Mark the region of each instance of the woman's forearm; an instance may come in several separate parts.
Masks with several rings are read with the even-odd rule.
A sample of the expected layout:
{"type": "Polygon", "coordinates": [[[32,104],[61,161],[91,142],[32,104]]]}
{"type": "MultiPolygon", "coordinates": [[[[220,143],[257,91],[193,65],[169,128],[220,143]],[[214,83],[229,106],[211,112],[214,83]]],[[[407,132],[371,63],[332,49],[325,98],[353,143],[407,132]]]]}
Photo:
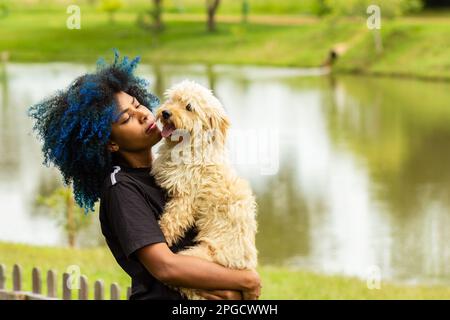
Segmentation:
{"type": "Polygon", "coordinates": [[[219,289],[228,290],[250,290],[256,285],[256,281],[254,273],[247,271],[228,269],[218,264],[195,257],[174,254],[168,262],[166,268],[166,272],[164,281],[168,284],[175,286],[185,287],[198,289],[215,290],[219,289]]]}
{"type": "Polygon", "coordinates": [[[209,290],[234,290],[243,291],[244,296],[258,296],[260,287],[260,281],[259,276],[254,270],[235,270],[227,268],[215,263],[196,257],[174,254],[168,247],[166,243],[156,243],[137,250],[137,256],[139,260],[154,277],[167,284],[189,288],[209,290]]]}

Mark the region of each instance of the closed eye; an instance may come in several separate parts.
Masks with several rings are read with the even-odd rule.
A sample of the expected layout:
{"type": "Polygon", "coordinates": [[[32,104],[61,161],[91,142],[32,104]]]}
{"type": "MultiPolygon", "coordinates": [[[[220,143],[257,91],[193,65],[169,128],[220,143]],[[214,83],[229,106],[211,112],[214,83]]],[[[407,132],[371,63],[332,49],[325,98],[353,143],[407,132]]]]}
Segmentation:
{"type": "Polygon", "coordinates": [[[131,116],[129,116],[126,120],[121,123],[124,124],[128,122],[131,118],[131,116]]]}
{"type": "Polygon", "coordinates": [[[135,108],[136,108],[136,109],[140,107],[141,105],[138,100],[134,97],[133,98],[131,104],[134,105],[136,101],[137,105],[135,108]]]}

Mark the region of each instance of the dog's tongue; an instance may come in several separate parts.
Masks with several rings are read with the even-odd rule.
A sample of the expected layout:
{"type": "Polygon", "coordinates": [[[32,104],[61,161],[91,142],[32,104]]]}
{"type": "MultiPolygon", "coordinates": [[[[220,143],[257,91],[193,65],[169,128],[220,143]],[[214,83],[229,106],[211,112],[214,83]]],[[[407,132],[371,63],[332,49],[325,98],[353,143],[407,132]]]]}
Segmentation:
{"type": "Polygon", "coordinates": [[[170,124],[166,124],[163,126],[163,130],[161,132],[162,137],[166,138],[170,136],[172,134],[175,129],[174,125],[170,124]]]}

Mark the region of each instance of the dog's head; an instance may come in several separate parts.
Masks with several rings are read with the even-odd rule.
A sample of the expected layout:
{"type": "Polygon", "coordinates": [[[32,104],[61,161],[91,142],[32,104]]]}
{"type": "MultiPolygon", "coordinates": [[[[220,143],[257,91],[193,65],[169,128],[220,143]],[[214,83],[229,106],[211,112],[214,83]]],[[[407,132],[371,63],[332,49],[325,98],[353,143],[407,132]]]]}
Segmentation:
{"type": "Polygon", "coordinates": [[[193,81],[185,80],[166,91],[165,95],[167,99],[158,109],[156,115],[157,119],[161,121],[163,125],[162,136],[165,138],[169,138],[175,130],[179,129],[185,131],[191,135],[197,134],[199,130],[203,132],[214,132],[215,139],[219,139],[220,142],[225,143],[226,134],[229,127],[229,120],[220,101],[214,96],[210,90],[193,81]]]}

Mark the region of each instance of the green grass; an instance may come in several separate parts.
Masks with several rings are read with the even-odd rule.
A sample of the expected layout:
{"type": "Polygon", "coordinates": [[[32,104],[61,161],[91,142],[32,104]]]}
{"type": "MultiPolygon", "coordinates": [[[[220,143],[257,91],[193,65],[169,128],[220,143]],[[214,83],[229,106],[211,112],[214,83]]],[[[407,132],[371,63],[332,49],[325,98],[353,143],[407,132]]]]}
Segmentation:
{"type": "MultiPolygon", "coordinates": [[[[382,282],[380,290],[369,290],[365,282],[355,278],[322,275],[311,272],[271,266],[261,266],[258,270],[261,276],[263,285],[262,299],[450,299],[450,287],[438,286],[410,286],[389,284],[382,282]]],[[[34,246],[0,242],[0,263],[5,264],[7,268],[7,288],[12,289],[11,271],[14,264],[19,263],[23,268],[23,290],[31,291],[31,271],[34,266],[40,267],[42,273],[52,268],[58,272],[58,293],[61,298],[62,291],[60,287],[61,275],[69,265],[79,265],[82,274],[88,276],[90,287],[90,295],[92,296],[93,282],[97,279],[102,279],[107,289],[112,282],[117,282],[122,289],[122,295],[125,296],[125,288],[130,285],[129,277],[122,271],[107,248],[79,249],[74,249],[34,246]]],[[[106,290],[105,298],[109,300],[109,290],[106,290]]],[[[45,281],[44,282],[44,292],[46,292],[45,281]]]]}
{"type": "Polygon", "coordinates": [[[166,30],[157,37],[136,25],[136,15],[132,13],[122,13],[117,15],[115,25],[109,25],[107,16],[92,12],[82,13],[81,30],[70,30],[65,27],[67,15],[63,12],[25,13],[14,13],[0,21],[0,51],[9,51],[11,61],[33,62],[48,61],[68,61],[93,62],[100,56],[111,57],[111,48],[115,47],[130,55],[139,54],[148,62],[258,64],[269,64],[283,66],[317,66],[323,62],[330,47],[337,41],[343,41],[352,35],[357,27],[345,22],[332,28],[326,24],[292,26],[274,25],[269,26],[258,24],[243,25],[239,23],[220,23],[217,32],[212,34],[205,31],[205,23],[201,21],[166,21],[166,30]]]}
{"type": "Polygon", "coordinates": [[[56,2],[31,0],[26,3],[22,1],[10,2],[10,15],[0,18],[0,52],[7,51],[11,61],[26,62],[68,61],[93,63],[99,56],[110,58],[113,46],[128,55],[141,55],[145,63],[175,63],[242,64],[283,66],[318,67],[324,62],[330,49],[338,43],[346,43],[350,48],[336,64],[335,72],[355,72],[359,73],[445,79],[450,79],[450,26],[449,11],[427,11],[419,15],[393,20],[383,19],[381,30],[384,50],[382,54],[376,54],[372,32],[368,30],[364,19],[319,20],[310,15],[313,1],[300,1],[292,0],[282,1],[268,0],[250,1],[254,22],[246,25],[239,23],[240,2],[224,1],[220,7],[218,29],[214,34],[205,31],[204,3],[193,0],[165,2],[163,19],[166,26],[165,31],[157,35],[136,25],[137,13],[148,9],[149,1],[139,0],[122,8],[116,16],[116,24],[110,25],[107,15],[85,1],[80,1],[81,11],[81,30],[70,30],[66,28],[66,8],[70,1],[62,0],[56,2]]]}
{"type": "Polygon", "coordinates": [[[375,47],[372,33],[368,32],[344,55],[337,65],[337,70],[387,75],[396,75],[412,77],[435,78],[441,78],[450,79],[450,22],[440,19],[424,19],[405,18],[394,21],[388,21],[381,30],[381,34],[384,50],[380,55],[375,52],[375,47]]]}

